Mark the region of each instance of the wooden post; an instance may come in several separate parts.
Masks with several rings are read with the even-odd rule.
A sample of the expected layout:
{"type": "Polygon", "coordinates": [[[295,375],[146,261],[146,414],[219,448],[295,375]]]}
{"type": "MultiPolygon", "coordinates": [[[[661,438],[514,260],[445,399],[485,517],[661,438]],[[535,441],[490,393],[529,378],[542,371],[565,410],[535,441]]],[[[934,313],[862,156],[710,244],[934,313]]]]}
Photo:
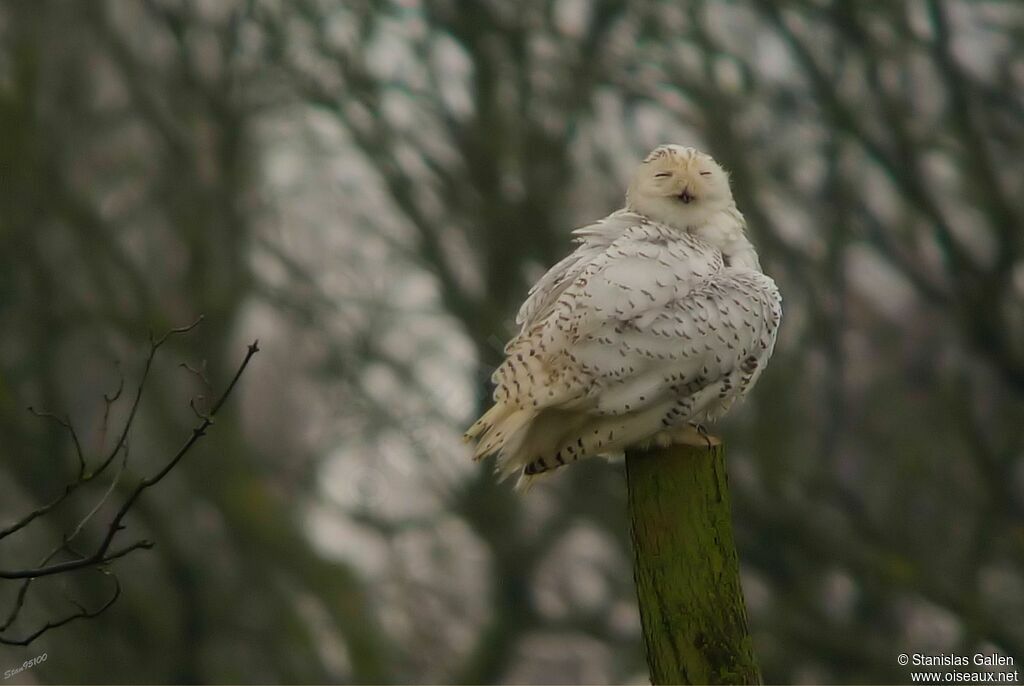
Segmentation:
{"type": "Polygon", "coordinates": [[[748,630],[731,519],[731,508],[723,448],[673,447],[627,453],[626,464],[631,531],[634,550],[634,573],[648,663],[653,684],[761,684],[761,676],[748,630]]]}

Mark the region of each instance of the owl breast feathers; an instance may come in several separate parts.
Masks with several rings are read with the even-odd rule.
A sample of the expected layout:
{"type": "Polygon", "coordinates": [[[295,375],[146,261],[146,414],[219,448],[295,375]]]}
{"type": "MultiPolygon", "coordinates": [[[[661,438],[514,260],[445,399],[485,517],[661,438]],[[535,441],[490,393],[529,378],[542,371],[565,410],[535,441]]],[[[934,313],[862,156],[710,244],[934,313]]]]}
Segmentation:
{"type": "MultiPolygon", "coordinates": [[[[690,430],[694,423],[716,420],[753,386],[772,353],[781,316],[781,299],[774,282],[760,271],[744,239],[738,265],[721,248],[692,231],[680,230],[626,208],[576,232],[578,248],[546,273],[532,289],[517,318],[522,330],[506,347],[507,357],[494,373],[494,404],[465,434],[475,445],[475,459],[497,452],[499,473],[520,475],[519,488],[525,487],[538,475],[588,456],[618,453],[629,447],[690,430]]],[[[732,235],[742,236],[743,217],[733,208],[712,220],[737,223],[732,235]]]]}

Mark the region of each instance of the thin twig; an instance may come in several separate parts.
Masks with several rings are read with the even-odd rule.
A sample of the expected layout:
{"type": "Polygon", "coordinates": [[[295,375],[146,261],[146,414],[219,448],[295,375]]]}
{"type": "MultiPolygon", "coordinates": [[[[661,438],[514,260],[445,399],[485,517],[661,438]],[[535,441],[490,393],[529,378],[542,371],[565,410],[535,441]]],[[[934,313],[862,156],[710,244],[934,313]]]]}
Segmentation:
{"type": "Polygon", "coordinates": [[[79,522],[71,534],[65,537],[64,542],[64,547],[71,543],[79,535],[86,525],[108,500],[120,482],[122,476],[126,470],[129,454],[128,443],[122,452],[123,456],[121,463],[108,488],[92,509],[79,522]]]}
{"type": "MultiPolygon", "coordinates": [[[[97,570],[110,578],[114,584],[114,592],[101,606],[91,611],[76,603],[77,611],[56,621],[50,621],[26,636],[16,639],[11,639],[0,635],[0,644],[16,646],[27,646],[48,631],[61,627],[75,620],[97,617],[111,607],[120,597],[122,590],[121,584],[116,576],[104,570],[97,570]]],[[[19,599],[22,603],[24,599],[23,594],[19,594],[19,599]]]]}
{"type": "Polygon", "coordinates": [[[79,438],[75,429],[70,420],[70,417],[66,415],[62,418],[51,412],[36,410],[34,407],[30,406],[26,409],[35,416],[51,420],[63,427],[70,435],[74,446],[79,467],[77,479],[82,479],[86,469],[86,462],[79,438]]]}
{"type": "Polygon", "coordinates": [[[212,391],[212,384],[206,374],[206,364],[205,360],[201,368],[195,368],[185,362],[181,362],[178,366],[186,370],[199,379],[207,390],[212,391]]]}
{"type": "Polygon", "coordinates": [[[110,412],[114,404],[119,400],[123,393],[125,382],[124,374],[121,370],[119,362],[115,362],[119,373],[119,381],[117,389],[111,394],[104,393],[103,397],[105,406],[99,433],[98,448],[100,451],[106,442],[110,412]]]}

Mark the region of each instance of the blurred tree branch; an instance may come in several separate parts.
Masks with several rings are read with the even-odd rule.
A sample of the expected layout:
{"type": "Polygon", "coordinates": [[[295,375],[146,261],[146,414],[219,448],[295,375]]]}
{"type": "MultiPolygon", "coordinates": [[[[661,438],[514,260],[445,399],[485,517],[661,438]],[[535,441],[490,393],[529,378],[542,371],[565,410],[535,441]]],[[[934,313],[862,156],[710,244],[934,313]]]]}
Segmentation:
{"type": "MultiPolygon", "coordinates": [[[[864,57],[871,89],[868,94],[877,100],[885,117],[883,125],[894,141],[890,147],[868,131],[854,105],[845,102],[837,86],[837,74],[826,71],[807,43],[787,22],[784,9],[771,2],[758,0],[758,6],[789,46],[813,88],[822,111],[837,129],[851,135],[903,193],[903,199],[930,223],[945,260],[953,315],[960,318],[969,341],[1003,373],[1005,380],[1019,393],[1024,394],[1024,362],[1019,347],[1010,336],[1014,328],[999,320],[1002,310],[989,305],[1001,303],[1012,290],[1011,270],[1021,257],[1020,217],[1006,199],[990,153],[990,141],[980,134],[970,92],[978,91],[951,54],[947,11],[938,1],[927,4],[934,37],[927,45],[950,99],[950,112],[958,132],[957,143],[951,154],[964,160],[971,192],[977,196],[977,206],[985,212],[998,247],[991,265],[981,264],[964,249],[943,210],[928,190],[920,155],[931,148],[911,135],[912,113],[891,98],[878,79],[880,56],[886,54],[881,46],[871,46],[871,35],[858,24],[856,10],[824,17],[835,33],[856,41],[847,49],[864,57]]],[[[943,300],[909,260],[901,258],[898,248],[880,252],[927,297],[942,304],[943,300]]],[[[873,225],[868,229],[876,242],[888,243],[884,232],[873,225]]],[[[904,23],[896,21],[893,28],[909,33],[904,23]]]]}

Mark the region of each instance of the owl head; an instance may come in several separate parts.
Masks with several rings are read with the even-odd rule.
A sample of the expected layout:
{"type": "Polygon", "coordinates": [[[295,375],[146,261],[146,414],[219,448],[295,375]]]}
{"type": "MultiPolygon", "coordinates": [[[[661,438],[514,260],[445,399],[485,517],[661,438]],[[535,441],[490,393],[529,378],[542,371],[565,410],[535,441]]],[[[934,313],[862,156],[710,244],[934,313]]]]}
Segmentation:
{"type": "Polygon", "coordinates": [[[657,146],[640,164],[633,176],[627,192],[627,208],[680,230],[691,230],[702,225],[715,214],[734,205],[727,173],[708,155],[693,148],[670,144],[657,146]]]}

